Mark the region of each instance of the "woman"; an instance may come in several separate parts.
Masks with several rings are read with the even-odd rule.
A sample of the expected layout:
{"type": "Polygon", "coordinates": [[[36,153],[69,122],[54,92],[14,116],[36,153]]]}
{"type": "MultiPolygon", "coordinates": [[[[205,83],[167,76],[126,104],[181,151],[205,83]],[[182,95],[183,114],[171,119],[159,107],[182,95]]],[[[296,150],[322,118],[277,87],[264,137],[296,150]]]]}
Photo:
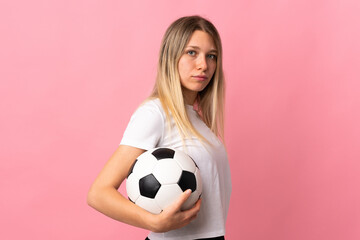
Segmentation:
{"type": "Polygon", "coordinates": [[[128,224],[150,230],[151,232],[147,239],[224,239],[225,231],[225,225],[229,204],[231,188],[230,172],[226,152],[221,140],[223,139],[224,82],[222,66],[222,48],[219,35],[215,27],[207,20],[198,16],[182,17],[172,23],[165,33],[160,50],[156,83],[152,94],[134,113],[124,133],[120,145],[103,169],[93,184],[88,194],[88,204],[109,217],[128,224]],[[203,190],[201,199],[189,210],[181,211],[180,207],[190,195],[191,191],[185,191],[178,200],[157,215],[152,214],[139,207],[120,194],[117,190],[126,177],[136,158],[145,151],[157,147],[170,147],[182,150],[192,157],[199,167],[203,183],[203,190]]]}

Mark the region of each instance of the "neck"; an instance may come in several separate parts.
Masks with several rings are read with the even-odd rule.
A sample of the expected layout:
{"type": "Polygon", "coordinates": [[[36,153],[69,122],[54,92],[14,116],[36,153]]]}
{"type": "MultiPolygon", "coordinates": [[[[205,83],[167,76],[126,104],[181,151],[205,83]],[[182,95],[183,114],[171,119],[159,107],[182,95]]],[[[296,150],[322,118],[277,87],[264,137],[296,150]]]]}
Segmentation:
{"type": "Polygon", "coordinates": [[[190,91],[186,89],[183,88],[183,96],[185,104],[189,105],[193,105],[194,104],[198,94],[197,92],[190,91]]]}

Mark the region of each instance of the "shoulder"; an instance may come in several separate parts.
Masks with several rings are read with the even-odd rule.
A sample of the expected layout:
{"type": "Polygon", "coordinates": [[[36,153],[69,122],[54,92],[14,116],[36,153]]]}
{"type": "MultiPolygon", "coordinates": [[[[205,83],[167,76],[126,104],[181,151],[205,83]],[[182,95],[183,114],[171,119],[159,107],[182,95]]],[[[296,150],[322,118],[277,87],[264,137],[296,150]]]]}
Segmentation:
{"type": "Polygon", "coordinates": [[[148,121],[159,120],[163,121],[164,119],[164,111],[160,101],[157,97],[153,99],[147,99],[142,103],[140,105],[135,111],[132,117],[133,118],[137,118],[141,117],[145,120],[148,121]]]}
{"type": "Polygon", "coordinates": [[[164,128],[164,119],[160,102],[156,100],[145,100],[136,110],[133,114],[126,128],[122,138],[121,145],[127,145],[142,149],[150,149],[156,147],[161,140],[163,136],[164,128]]]}
{"type": "Polygon", "coordinates": [[[155,99],[147,99],[143,102],[140,105],[136,111],[152,111],[157,112],[162,114],[164,111],[161,103],[159,99],[157,98],[153,98],[155,99]]]}
{"type": "Polygon", "coordinates": [[[152,98],[150,99],[146,99],[144,102],[140,104],[139,109],[142,108],[151,109],[156,110],[163,111],[162,105],[161,104],[160,99],[156,98],[152,98]]]}

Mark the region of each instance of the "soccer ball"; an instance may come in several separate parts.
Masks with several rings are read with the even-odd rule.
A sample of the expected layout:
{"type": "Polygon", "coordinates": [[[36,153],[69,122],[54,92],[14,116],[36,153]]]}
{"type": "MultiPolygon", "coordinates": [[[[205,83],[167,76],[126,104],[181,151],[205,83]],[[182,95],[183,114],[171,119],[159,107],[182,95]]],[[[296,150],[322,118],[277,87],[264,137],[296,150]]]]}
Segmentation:
{"type": "Polygon", "coordinates": [[[168,148],[157,148],[145,152],[138,157],[131,169],[126,181],[126,189],[129,200],[148,211],[155,214],[159,214],[162,210],[175,201],[182,193],[188,189],[193,190],[187,201],[182,205],[181,210],[186,210],[191,208],[200,197],[202,190],[202,184],[199,169],[190,156],[179,150],[168,148]]]}

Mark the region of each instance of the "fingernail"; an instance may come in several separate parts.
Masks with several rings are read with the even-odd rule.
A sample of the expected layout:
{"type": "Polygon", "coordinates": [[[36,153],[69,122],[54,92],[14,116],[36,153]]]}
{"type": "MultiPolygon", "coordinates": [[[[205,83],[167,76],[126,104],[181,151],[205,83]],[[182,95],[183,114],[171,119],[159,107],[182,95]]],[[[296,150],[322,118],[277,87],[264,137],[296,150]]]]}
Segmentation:
{"type": "Polygon", "coordinates": [[[186,194],[191,194],[192,190],[191,192],[191,189],[187,189],[189,190],[186,190],[186,194]]]}

